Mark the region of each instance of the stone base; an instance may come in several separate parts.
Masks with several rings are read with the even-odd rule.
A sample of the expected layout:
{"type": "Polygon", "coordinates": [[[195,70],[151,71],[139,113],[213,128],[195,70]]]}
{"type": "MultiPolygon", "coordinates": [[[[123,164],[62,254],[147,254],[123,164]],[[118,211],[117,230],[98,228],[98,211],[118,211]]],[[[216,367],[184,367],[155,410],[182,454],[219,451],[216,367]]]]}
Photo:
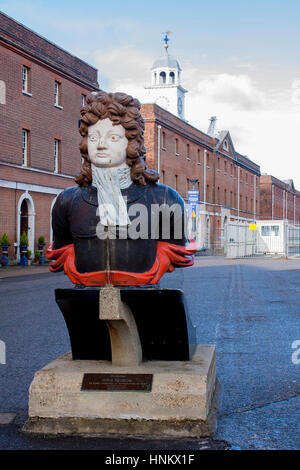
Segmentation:
{"type": "Polygon", "coordinates": [[[23,431],[32,433],[73,435],[138,437],[151,438],[191,438],[209,436],[215,431],[216,417],[220,395],[220,387],[216,378],[215,345],[198,345],[191,361],[146,361],[135,367],[125,367],[113,366],[109,361],[75,361],[71,359],[71,354],[67,353],[49,364],[36,373],[29,392],[29,421],[23,426],[23,431]],[[80,391],[84,373],[130,373],[153,374],[152,392],[128,391],[80,391]]]}

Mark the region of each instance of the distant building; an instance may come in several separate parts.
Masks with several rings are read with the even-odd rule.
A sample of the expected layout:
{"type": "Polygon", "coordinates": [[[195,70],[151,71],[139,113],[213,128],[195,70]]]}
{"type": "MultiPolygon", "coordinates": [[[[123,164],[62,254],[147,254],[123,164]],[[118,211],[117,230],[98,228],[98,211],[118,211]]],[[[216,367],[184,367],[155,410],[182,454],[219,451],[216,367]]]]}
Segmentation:
{"type": "Polygon", "coordinates": [[[294,188],[293,180],[282,181],[270,175],[261,175],[260,180],[260,197],[261,219],[265,219],[276,220],[285,219],[294,224],[300,224],[300,192],[294,188]]]}
{"type": "Polygon", "coordinates": [[[29,250],[35,251],[38,236],[45,235],[47,245],[53,239],[50,224],[50,214],[56,197],[63,189],[74,184],[74,175],[80,170],[80,153],[78,147],[80,140],[78,129],[79,110],[87,94],[98,89],[97,70],[4,14],[0,12],[0,55],[1,59],[0,78],[0,108],[1,112],[0,129],[1,140],[0,153],[0,234],[7,232],[11,241],[10,256],[17,252],[21,233],[27,232],[29,240],[29,250]]]}

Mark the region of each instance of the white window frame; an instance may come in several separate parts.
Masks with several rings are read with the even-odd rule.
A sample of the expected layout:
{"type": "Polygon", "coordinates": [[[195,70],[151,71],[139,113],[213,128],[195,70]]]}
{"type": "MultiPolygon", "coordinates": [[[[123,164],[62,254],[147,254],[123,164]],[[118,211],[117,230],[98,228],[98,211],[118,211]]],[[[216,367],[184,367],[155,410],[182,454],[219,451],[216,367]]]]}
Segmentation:
{"type": "Polygon", "coordinates": [[[81,94],[81,105],[84,106],[85,106],[86,102],[85,103],[86,97],[86,95],[85,94],[81,94]]]}
{"type": "Polygon", "coordinates": [[[56,81],[55,80],[54,89],[54,106],[59,107],[57,108],[62,108],[61,103],[60,105],[61,99],[61,88],[60,90],[61,85],[60,82],[56,81]]]}
{"type": "Polygon", "coordinates": [[[59,164],[60,146],[60,140],[58,139],[54,139],[54,173],[58,173],[59,171],[59,164]]]}
{"type": "Polygon", "coordinates": [[[28,166],[28,162],[29,144],[29,131],[25,129],[22,129],[22,165],[24,166],[28,166]]]}
{"type": "Polygon", "coordinates": [[[29,93],[29,69],[28,67],[23,65],[22,70],[22,91],[25,93],[29,93]]]}

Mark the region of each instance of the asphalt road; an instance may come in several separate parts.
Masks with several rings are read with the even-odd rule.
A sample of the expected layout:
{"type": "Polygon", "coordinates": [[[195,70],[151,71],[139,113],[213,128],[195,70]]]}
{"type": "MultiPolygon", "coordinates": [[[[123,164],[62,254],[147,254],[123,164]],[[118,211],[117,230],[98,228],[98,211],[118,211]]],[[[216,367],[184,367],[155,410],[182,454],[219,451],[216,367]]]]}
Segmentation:
{"type": "Polygon", "coordinates": [[[0,425],[0,449],[186,449],[224,448],[251,449],[300,449],[299,415],[300,405],[300,365],[292,362],[292,343],[300,338],[299,318],[300,286],[300,260],[288,260],[258,259],[229,261],[220,257],[199,257],[194,268],[179,269],[163,278],[160,286],[184,289],[193,324],[197,326],[197,342],[217,344],[217,375],[223,387],[222,405],[218,417],[218,429],[213,439],[204,439],[197,441],[144,441],[130,439],[35,438],[22,435],[18,430],[27,417],[28,389],[35,371],[70,349],[68,334],[64,321],[54,300],[54,288],[72,286],[64,274],[38,274],[0,279],[1,304],[0,309],[0,339],[6,343],[6,364],[0,364],[0,423],[2,413],[16,413],[16,418],[12,424],[0,425]]]}

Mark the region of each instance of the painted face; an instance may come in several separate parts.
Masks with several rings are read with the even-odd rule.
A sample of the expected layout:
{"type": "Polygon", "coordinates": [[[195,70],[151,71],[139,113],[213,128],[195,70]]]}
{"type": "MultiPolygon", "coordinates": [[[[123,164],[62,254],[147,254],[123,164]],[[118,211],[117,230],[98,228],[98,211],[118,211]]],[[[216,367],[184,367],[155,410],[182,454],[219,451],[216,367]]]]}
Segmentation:
{"type": "Polygon", "coordinates": [[[111,119],[106,118],[88,127],[88,153],[91,163],[98,167],[111,167],[118,168],[126,166],[126,151],[128,140],[125,135],[125,128],[121,125],[113,125],[111,119]]]}

